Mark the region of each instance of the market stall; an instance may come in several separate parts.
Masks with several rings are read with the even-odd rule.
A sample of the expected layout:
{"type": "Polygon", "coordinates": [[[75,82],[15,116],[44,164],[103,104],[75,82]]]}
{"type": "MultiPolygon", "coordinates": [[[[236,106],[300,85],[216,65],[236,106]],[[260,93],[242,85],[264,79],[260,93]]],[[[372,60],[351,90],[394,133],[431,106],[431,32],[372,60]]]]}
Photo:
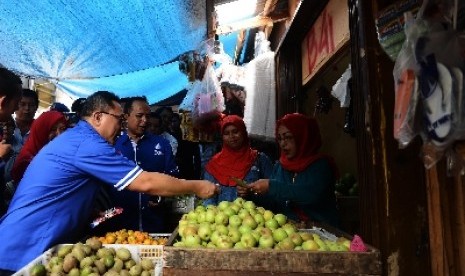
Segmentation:
{"type": "Polygon", "coordinates": [[[63,273],[70,275],[183,275],[192,273],[202,275],[246,275],[252,273],[259,275],[284,275],[295,274],[318,275],[324,274],[341,275],[381,275],[380,251],[369,245],[364,244],[361,238],[357,236],[353,237],[330,226],[312,223],[306,225],[298,224],[289,220],[283,214],[274,214],[269,210],[256,206],[251,202],[239,198],[233,202],[222,201],[218,206],[199,206],[184,215],[175,231],[171,234],[151,234],[129,230],[110,232],[101,237],[92,237],[76,244],[60,244],[49,249],[15,274],[27,276],[52,275],[63,273]]]}

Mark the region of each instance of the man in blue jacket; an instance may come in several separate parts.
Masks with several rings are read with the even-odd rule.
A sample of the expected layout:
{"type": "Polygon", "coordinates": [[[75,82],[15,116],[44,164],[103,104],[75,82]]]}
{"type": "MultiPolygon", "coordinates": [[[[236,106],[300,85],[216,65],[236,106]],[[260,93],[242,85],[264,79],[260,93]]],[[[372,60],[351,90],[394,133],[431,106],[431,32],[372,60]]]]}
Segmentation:
{"type": "MultiPolygon", "coordinates": [[[[130,160],[135,161],[144,171],[159,172],[175,176],[179,174],[178,168],[175,161],[170,144],[166,139],[159,135],[155,135],[147,131],[150,114],[150,107],[145,97],[130,97],[126,102],[124,108],[127,128],[117,140],[115,144],[116,150],[130,160]]],[[[123,208],[123,213],[108,221],[108,225],[103,227],[109,231],[116,231],[124,228],[127,229],[143,231],[153,233],[162,233],[166,231],[165,227],[165,216],[168,210],[164,205],[161,197],[157,197],[137,192],[127,190],[122,192],[112,191],[111,196],[114,205],[123,208]]]]}
{"type": "Polygon", "coordinates": [[[93,209],[94,199],[101,184],[119,191],[126,189],[153,195],[166,196],[193,194],[203,198],[208,198],[215,194],[218,190],[213,183],[206,181],[191,181],[179,179],[162,173],[144,171],[139,165],[117,153],[113,145],[121,131],[121,125],[124,120],[124,115],[117,96],[107,91],[99,91],[88,97],[84,106],[82,120],[73,128],[69,129],[46,145],[33,159],[20,182],[7,212],[0,220],[0,275],[9,275],[21,268],[52,246],[62,243],[73,243],[82,238],[83,230],[88,227],[93,209]]]}

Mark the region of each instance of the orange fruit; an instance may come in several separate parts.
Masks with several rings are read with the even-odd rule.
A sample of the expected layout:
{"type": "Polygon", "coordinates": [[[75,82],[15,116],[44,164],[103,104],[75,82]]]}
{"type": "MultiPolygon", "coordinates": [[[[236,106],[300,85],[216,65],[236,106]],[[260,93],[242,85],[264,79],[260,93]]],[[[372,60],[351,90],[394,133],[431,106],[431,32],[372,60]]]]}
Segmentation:
{"type": "Polygon", "coordinates": [[[136,243],[136,238],[132,236],[131,236],[127,238],[128,243],[131,244],[136,244],[137,242],[136,243]]]}
{"type": "Polygon", "coordinates": [[[106,243],[110,244],[114,244],[116,241],[116,236],[112,235],[108,235],[105,237],[106,243]]]}

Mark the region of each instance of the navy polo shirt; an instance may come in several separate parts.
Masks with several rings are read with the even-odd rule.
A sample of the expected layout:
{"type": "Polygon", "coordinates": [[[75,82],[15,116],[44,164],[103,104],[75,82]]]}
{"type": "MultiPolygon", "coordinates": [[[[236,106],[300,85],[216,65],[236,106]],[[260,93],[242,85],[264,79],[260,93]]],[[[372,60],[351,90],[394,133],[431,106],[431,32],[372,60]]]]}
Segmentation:
{"type": "MultiPolygon", "coordinates": [[[[174,158],[170,144],[166,139],[160,136],[149,133],[144,134],[135,144],[126,133],[123,133],[117,140],[115,144],[116,150],[129,159],[134,161],[145,171],[165,173],[170,175],[177,176],[179,171],[174,158]]],[[[113,231],[119,230],[123,228],[152,232],[160,232],[164,230],[163,208],[157,207],[150,207],[148,202],[154,198],[149,195],[126,190],[120,192],[116,191],[112,191],[112,200],[115,206],[121,207],[124,209],[122,214],[108,221],[108,230],[113,231]]]]}
{"type": "Polygon", "coordinates": [[[89,222],[95,195],[99,187],[99,183],[110,185],[119,191],[126,188],[143,170],[134,163],[116,152],[115,148],[100,136],[91,125],[84,121],[80,121],[74,128],[69,129],[46,145],[35,157],[28,167],[14,195],[7,214],[0,219],[0,269],[16,271],[22,267],[49,248],[57,244],[76,241],[89,222]]]}

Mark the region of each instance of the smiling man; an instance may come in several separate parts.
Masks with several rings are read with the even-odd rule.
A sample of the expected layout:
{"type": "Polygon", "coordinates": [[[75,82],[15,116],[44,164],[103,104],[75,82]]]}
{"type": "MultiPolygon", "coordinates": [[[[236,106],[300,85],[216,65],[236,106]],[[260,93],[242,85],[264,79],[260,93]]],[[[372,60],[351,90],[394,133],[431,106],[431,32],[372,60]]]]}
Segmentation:
{"type": "Polygon", "coordinates": [[[106,185],[120,191],[126,189],[153,195],[167,196],[189,194],[195,194],[202,198],[209,198],[219,190],[209,181],[189,181],[175,178],[162,173],[146,172],[137,164],[118,153],[113,145],[121,129],[121,125],[124,120],[123,110],[118,102],[119,98],[111,92],[99,91],[88,97],[83,109],[83,119],[73,128],[68,130],[45,146],[33,159],[17,189],[6,215],[0,219],[0,236],[3,240],[0,244],[0,275],[7,275],[19,269],[52,246],[62,243],[75,242],[84,235],[83,230],[89,225],[94,199],[100,185],[106,185]]]}

